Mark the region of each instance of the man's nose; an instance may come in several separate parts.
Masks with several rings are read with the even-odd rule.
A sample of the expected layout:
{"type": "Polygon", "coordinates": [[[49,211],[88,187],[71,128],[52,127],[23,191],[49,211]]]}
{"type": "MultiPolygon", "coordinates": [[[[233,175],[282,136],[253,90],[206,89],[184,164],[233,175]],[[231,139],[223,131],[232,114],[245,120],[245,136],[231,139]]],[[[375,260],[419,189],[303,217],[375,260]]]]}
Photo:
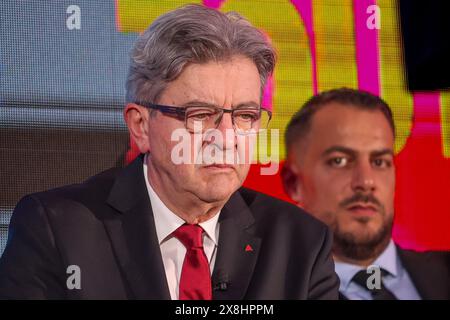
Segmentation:
{"type": "Polygon", "coordinates": [[[236,142],[236,135],[234,129],[232,117],[232,114],[230,113],[225,112],[222,116],[218,125],[217,128],[221,133],[223,138],[224,144],[224,148],[229,149],[234,147],[236,142]]]}
{"type": "Polygon", "coordinates": [[[364,192],[366,193],[375,191],[376,187],[376,180],[373,167],[370,162],[358,162],[354,168],[354,173],[353,171],[351,186],[354,191],[364,192]]]}
{"type": "Polygon", "coordinates": [[[222,131],[223,130],[229,129],[233,129],[233,124],[232,113],[228,112],[224,112],[222,115],[222,117],[218,120],[219,122],[217,125],[217,129],[222,131]]]}

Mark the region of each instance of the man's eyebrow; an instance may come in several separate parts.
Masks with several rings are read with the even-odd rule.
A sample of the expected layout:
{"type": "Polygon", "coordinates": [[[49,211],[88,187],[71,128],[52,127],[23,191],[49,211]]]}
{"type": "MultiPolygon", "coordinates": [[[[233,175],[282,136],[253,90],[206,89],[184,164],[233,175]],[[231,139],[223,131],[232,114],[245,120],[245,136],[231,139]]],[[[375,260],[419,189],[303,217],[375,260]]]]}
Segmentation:
{"type": "Polygon", "coordinates": [[[256,108],[260,108],[260,104],[259,104],[254,101],[247,101],[249,102],[244,102],[237,105],[233,107],[234,109],[248,107],[256,108]]]}
{"type": "Polygon", "coordinates": [[[321,154],[324,156],[326,156],[334,152],[339,152],[344,153],[349,155],[354,156],[356,155],[356,151],[350,148],[342,146],[333,146],[328,148],[321,154]]]}
{"type": "Polygon", "coordinates": [[[371,157],[377,157],[385,155],[391,155],[393,158],[394,154],[394,153],[392,149],[390,148],[384,148],[386,149],[376,150],[371,152],[371,157]]]}
{"type": "MultiPolygon", "coordinates": [[[[198,100],[193,100],[182,104],[182,106],[187,107],[191,106],[204,107],[211,107],[222,108],[222,107],[215,104],[204,101],[198,100]]],[[[238,104],[238,105],[231,107],[234,109],[247,107],[256,108],[260,108],[260,105],[254,101],[247,101],[249,102],[244,102],[238,104]]]]}
{"type": "Polygon", "coordinates": [[[220,107],[214,104],[215,103],[210,103],[205,101],[197,100],[194,100],[187,102],[181,105],[187,107],[191,106],[204,107],[220,107]]]}
{"type": "MultiPolygon", "coordinates": [[[[323,156],[326,156],[334,152],[338,152],[353,156],[356,156],[357,152],[356,150],[347,147],[341,146],[333,146],[323,151],[323,156]]],[[[379,157],[385,155],[389,155],[394,156],[394,151],[390,148],[383,148],[385,149],[375,150],[370,152],[370,156],[373,157],[379,157]]]]}

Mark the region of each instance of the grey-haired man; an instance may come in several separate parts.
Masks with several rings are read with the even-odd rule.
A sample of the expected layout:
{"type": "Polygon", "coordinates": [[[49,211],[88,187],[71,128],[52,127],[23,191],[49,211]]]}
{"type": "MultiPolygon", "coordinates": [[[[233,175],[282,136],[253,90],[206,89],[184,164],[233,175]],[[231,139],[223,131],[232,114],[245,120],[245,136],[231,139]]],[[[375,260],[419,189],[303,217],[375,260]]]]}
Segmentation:
{"type": "Polygon", "coordinates": [[[127,85],[127,104],[124,114],[130,133],[142,155],[124,169],[111,169],[82,183],[24,197],[17,206],[11,222],[9,242],[0,263],[0,295],[4,298],[157,299],[334,299],[338,296],[338,281],[330,252],[332,238],[326,226],[292,205],[241,187],[248,172],[254,133],[265,127],[270,119],[270,112],[260,107],[262,89],[275,64],[275,53],[262,34],[236,13],[225,14],[202,6],[188,5],[161,16],[140,36],[133,50],[127,85]],[[188,154],[180,160],[174,150],[180,145],[174,136],[187,138],[188,154]],[[74,288],[67,270],[80,271],[81,284],[74,288]],[[213,161],[192,161],[212,148],[213,161]]]}

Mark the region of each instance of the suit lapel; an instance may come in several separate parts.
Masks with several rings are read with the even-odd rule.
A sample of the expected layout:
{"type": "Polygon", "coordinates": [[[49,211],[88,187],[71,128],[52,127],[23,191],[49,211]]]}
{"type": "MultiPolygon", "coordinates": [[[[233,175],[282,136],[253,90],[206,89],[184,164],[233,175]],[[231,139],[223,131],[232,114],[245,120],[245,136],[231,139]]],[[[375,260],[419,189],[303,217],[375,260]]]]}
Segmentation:
{"type": "Polygon", "coordinates": [[[105,220],[104,224],[112,243],[116,257],[136,299],[170,299],[163,263],[156,232],[152,210],[145,183],[143,172],[143,157],[141,156],[121,172],[116,179],[107,200],[108,204],[120,212],[116,219],[105,220]]]}
{"type": "Polygon", "coordinates": [[[442,267],[437,261],[433,260],[431,255],[427,253],[419,253],[401,249],[402,248],[397,247],[401,261],[411,278],[420,296],[424,299],[430,300],[441,299],[448,296],[447,287],[449,284],[442,280],[442,276],[445,272],[442,267]]]}
{"type": "Polygon", "coordinates": [[[254,270],[258,256],[261,243],[261,239],[249,233],[249,227],[253,224],[254,220],[252,215],[247,205],[238,192],[235,192],[222,210],[219,220],[220,225],[219,242],[217,255],[214,270],[212,277],[213,287],[219,282],[223,281],[227,283],[226,290],[214,290],[213,297],[216,300],[230,299],[239,300],[244,298],[254,270]]]}
{"type": "MultiPolygon", "coordinates": [[[[117,219],[105,219],[104,224],[109,236],[119,264],[130,286],[131,291],[136,299],[170,299],[170,296],[157,237],[151,205],[148,195],[143,174],[143,158],[141,155],[118,175],[110,192],[107,203],[118,211],[117,219]]],[[[219,218],[220,228],[218,249],[212,278],[214,283],[226,279],[227,286],[226,290],[214,290],[213,299],[243,299],[247,291],[259,253],[261,239],[251,234],[250,229],[254,222],[253,215],[239,192],[235,192],[222,210],[219,218]]]]}

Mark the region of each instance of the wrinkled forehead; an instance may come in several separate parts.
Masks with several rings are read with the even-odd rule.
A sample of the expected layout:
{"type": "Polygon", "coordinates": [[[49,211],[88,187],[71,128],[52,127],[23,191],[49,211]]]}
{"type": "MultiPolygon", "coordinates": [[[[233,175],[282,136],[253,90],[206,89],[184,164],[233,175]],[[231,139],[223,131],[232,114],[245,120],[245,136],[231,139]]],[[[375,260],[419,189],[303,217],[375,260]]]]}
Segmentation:
{"type": "Polygon", "coordinates": [[[191,100],[198,100],[220,106],[227,102],[240,103],[243,101],[254,101],[259,102],[260,98],[261,83],[259,74],[255,64],[248,58],[241,56],[234,56],[233,58],[221,61],[211,61],[204,63],[192,63],[186,66],[178,77],[168,84],[162,95],[169,95],[175,97],[187,102],[191,100]]]}

